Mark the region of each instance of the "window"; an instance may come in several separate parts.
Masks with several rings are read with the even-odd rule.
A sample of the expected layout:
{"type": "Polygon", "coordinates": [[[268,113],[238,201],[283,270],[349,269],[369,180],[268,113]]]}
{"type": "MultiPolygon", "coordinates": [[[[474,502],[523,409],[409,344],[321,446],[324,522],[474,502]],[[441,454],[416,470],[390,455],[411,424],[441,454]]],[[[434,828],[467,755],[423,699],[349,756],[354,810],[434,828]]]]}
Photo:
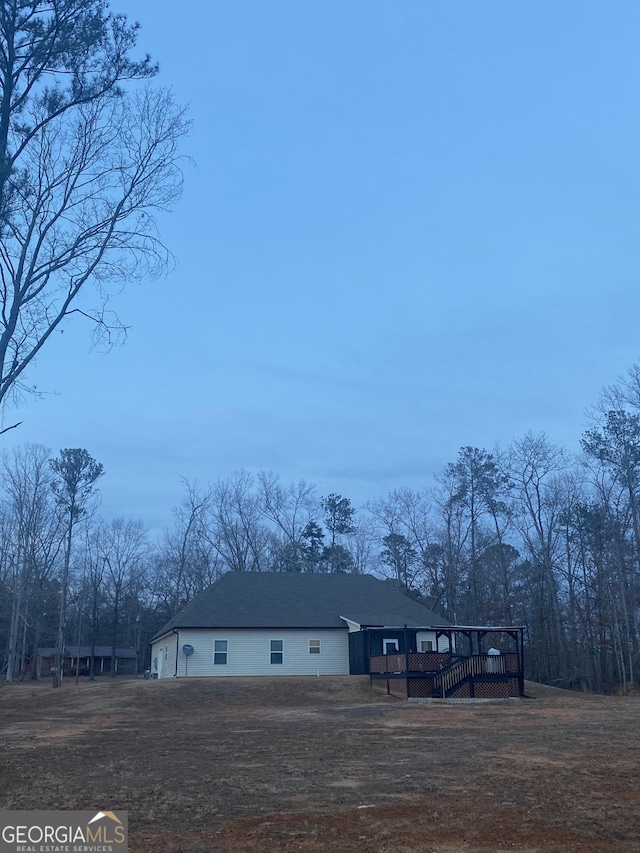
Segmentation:
{"type": "Polygon", "coordinates": [[[227,665],[228,647],[228,640],[214,640],[214,665],[227,665]]]}
{"type": "Polygon", "coordinates": [[[320,640],[309,640],[309,654],[320,654],[320,640]]]}
{"type": "Polygon", "coordinates": [[[270,662],[273,666],[273,664],[283,664],[283,640],[270,640],[270,662]]]}
{"type": "Polygon", "coordinates": [[[429,640],[421,640],[421,652],[432,652],[433,650],[433,641],[429,640]]]}
{"type": "Polygon", "coordinates": [[[399,652],[399,641],[396,639],[383,639],[383,654],[385,655],[397,653],[399,652]]]}
{"type": "Polygon", "coordinates": [[[164,657],[165,663],[168,659],[168,645],[165,645],[164,653],[164,657]]]}

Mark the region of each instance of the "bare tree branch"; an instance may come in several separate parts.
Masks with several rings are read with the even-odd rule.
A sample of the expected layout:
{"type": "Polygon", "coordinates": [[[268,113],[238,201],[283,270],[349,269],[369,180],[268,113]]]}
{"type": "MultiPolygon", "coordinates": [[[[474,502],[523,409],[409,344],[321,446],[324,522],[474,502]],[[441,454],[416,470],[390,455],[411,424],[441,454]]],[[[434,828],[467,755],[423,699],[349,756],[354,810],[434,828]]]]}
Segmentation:
{"type": "Polygon", "coordinates": [[[183,109],[175,105],[170,90],[144,86],[126,94],[122,84],[152,78],[158,70],[148,56],[137,62],[128,57],[137,39],[137,25],[130,25],[124,16],[110,14],[105,0],[58,0],[53,4],[33,0],[2,4],[0,15],[0,249],[0,405],[15,392],[32,390],[25,384],[25,373],[52,335],[72,314],[80,314],[95,324],[96,335],[108,344],[125,328],[107,305],[128,281],[163,274],[172,257],[159,238],[154,219],[156,212],[169,210],[180,195],[183,176],[178,145],[190,126],[183,109]],[[91,290],[97,295],[96,305],[75,305],[80,295],[91,290]]]}

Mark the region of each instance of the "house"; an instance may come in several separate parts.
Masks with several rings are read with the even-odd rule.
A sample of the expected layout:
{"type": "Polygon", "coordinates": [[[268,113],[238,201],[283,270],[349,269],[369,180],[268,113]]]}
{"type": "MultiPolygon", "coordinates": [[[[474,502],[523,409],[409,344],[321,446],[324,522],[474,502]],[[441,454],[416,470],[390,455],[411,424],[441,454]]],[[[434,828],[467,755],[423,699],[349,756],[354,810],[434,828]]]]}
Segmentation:
{"type": "MultiPolygon", "coordinates": [[[[81,672],[83,668],[89,669],[91,664],[91,645],[65,644],[62,665],[64,674],[74,671],[77,663],[81,672]]],[[[134,675],[137,670],[137,654],[134,648],[115,648],[115,672],[122,675],[127,674],[134,675]]],[[[111,674],[112,646],[94,646],[94,668],[95,674],[111,674]]],[[[55,662],[56,649],[52,647],[39,647],[38,652],[37,673],[39,677],[45,677],[51,675],[55,662]]]]}
{"type": "Polygon", "coordinates": [[[159,678],[192,676],[313,675],[368,674],[370,656],[449,650],[452,638],[442,633],[438,637],[432,625],[447,627],[448,623],[423,605],[397,591],[388,583],[368,575],[340,574],[229,572],[191,601],[156,633],[152,641],[152,674],[159,678]]]}
{"type": "Polygon", "coordinates": [[[519,626],[455,626],[387,583],[365,574],[229,573],[198,595],[152,637],[152,673],[155,678],[201,676],[306,675],[369,674],[371,685],[405,699],[459,698],[510,698],[524,695],[523,627],[519,626]]]}

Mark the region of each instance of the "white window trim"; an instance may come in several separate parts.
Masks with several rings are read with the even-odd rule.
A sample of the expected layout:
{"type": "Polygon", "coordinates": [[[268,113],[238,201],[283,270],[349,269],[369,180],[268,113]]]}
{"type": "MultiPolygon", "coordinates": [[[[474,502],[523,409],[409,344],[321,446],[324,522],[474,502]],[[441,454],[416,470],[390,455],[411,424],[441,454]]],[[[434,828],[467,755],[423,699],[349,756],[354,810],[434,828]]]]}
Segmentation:
{"type": "Polygon", "coordinates": [[[284,665],[284,639],[275,638],[269,640],[269,664],[272,666],[280,666],[284,665]],[[272,660],[272,654],[279,654],[283,657],[280,663],[274,663],[272,660]],[[274,642],[279,642],[282,646],[281,650],[273,650],[271,644],[274,642]]]}
{"type": "Polygon", "coordinates": [[[311,639],[308,641],[309,645],[309,654],[317,655],[321,655],[322,651],[322,644],[320,639],[316,639],[312,640],[311,639]],[[314,651],[312,651],[311,643],[318,644],[313,646],[314,651]]]}
{"type": "Polygon", "coordinates": [[[229,640],[222,638],[215,638],[213,644],[213,666],[228,666],[229,656],[229,640]],[[216,642],[222,642],[226,643],[225,658],[225,663],[223,664],[216,663],[215,658],[216,654],[223,654],[223,652],[216,652],[216,642]]]}
{"type": "Polygon", "coordinates": [[[399,649],[400,643],[398,638],[383,638],[383,655],[394,654],[399,654],[399,649]],[[390,651],[387,644],[391,644],[395,644],[395,649],[390,651]]]}

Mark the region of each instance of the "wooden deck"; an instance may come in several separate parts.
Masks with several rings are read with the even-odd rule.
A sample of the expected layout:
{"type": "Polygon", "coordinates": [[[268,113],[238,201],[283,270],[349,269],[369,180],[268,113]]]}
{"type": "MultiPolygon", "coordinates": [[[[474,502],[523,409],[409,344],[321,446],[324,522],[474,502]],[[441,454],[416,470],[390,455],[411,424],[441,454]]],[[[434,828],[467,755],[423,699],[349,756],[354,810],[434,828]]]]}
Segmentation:
{"type": "Polygon", "coordinates": [[[370,657],[370,680],[373,687],[385,689],[387,693],[407,699],[414,698],[505,698],[522,696],[524,692],[524,676],[519,655],[515,653],[494,654],[477,654],[469,656],[461,656],[445,652],[411,652],[407,654],[395,654],[370,657]]]}

